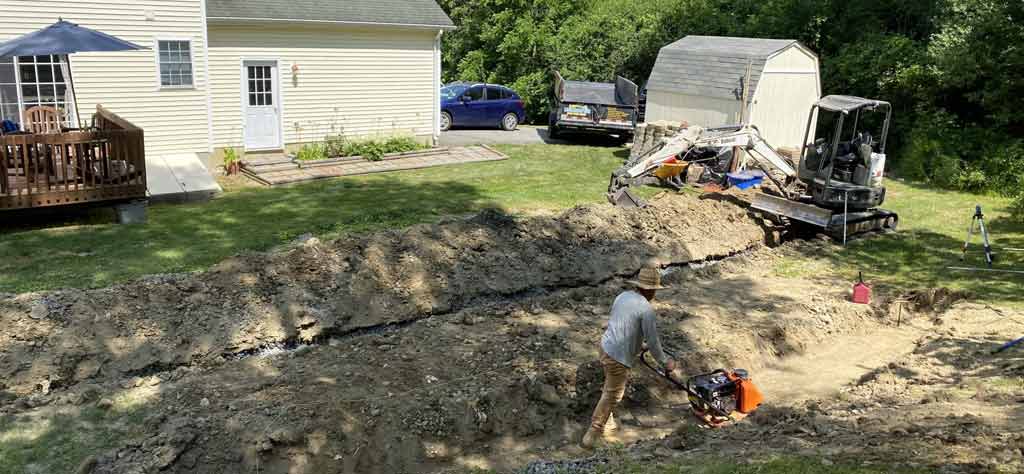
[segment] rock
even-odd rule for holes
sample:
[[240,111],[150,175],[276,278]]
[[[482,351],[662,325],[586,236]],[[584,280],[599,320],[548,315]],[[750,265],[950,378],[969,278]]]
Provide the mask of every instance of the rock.
[[200,406],[203,407],[207,407],[211,404],[210,403],[209,399],[205,397],[200,400]]
[[96,405],[97,408],[105,410],[109,409],[114,405],[113,401],[107,398],[103,398],[98,401]]
[[560,406],[563,402],[556,389],[552,386],[548,384],[539,384],[537,388],[537,398],[547,404],[554,406]]
[[658,457],[674,457],[676,452],[665,447],[659,446],[654,449],[654,455]]
[[280,428],[269,434],[269,439],[275,443],[286,445],[291,445],[296,443],[300,440],[300,436],[297,430],[286,428]]
[[29,315],[30,318],[37,320],[46,319],[49,315],[50,311],[44,300],[40,300],[32,306]]

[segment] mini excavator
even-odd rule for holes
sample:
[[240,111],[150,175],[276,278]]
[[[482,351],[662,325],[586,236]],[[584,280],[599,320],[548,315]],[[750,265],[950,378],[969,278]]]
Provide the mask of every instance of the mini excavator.
[[[759,192],[754,196],[751,208],[764,213],[783,223],[798,221],[818,227],[833,237],[879,230],[895,230],[899,218],[895,213],[879,208],[885,199],[884,175],[886,139],[891,119],[891,106],[888,102],[851,96],[831,95],[818,100],[810,110],[799,162],[794,164],[765,141],[756,126],[742,125],[712,128],[689,126],[667,140],[663,146],[629,161],[611,175],[607,197],[612,204],[629,207],[641,207],[646,205],[628,190],[630,186],[638,184],[660,184],[680,188],[679,173],[665,172],[667,168],[678,168],[683,164],[713,161],[720,162],[722,157],[740,161],[733,169],[742,170],[750,166],[761,169],[775,186],[773,193]],[[823,133],[828,137],[809,142],[819,123],[827,126]],[[877,138],[867,131],[870,123],[881,130]],[[745,152],[730,156],[736,148]]]

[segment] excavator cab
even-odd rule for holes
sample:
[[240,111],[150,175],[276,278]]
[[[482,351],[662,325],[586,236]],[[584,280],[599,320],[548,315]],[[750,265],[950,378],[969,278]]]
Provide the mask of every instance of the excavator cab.
[[[805,183],[812,202],[819,207],[836,210],[862,210],[878,207],[885,199],[885,189],[881,182],[884,172],[886,139],[891,115],[891,105],[887,102],[850,96],[833,95],[824,97],[812,106],[805,135],[805,144],[816,126],[825,137],[816,140],[804,148],[798,170],[798,178]],[[880,129],[878,139],[871,134],[870,129]]]

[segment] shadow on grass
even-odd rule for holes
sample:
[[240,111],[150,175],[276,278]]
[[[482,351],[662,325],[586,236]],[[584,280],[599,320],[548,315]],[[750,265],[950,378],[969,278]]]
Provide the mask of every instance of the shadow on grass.
[[[74,227],[7,233],[0,245],[0,290],[16,292],[53,288],[54,281],[77,287],[98,287],[144,274],[186,272],[203,269],[229,255],[247,251],[262,251],[306,233],[331,237],[346,233],[398,227],[436,220],[439,216],[471,212],[495,205],[470,183],[454,181],[408,183],[396,180],[374,179],[370,180],[335,180],[282,188],[257,188],[238,191],[206,203],[150,206],[148,223],[144,225],[82,225]],[[87,223],[93,214],[83,215]]]
[[85,459],[92,455],[117,447],[127,438],[141,435],[145,412],[141,407],[123,411],[113,410],[103,410],[90,405],[81,407],[70,407],[44,414],[20,415],[6,415],[0,418],[0,474],[21,474],[29,472],[75,472]]

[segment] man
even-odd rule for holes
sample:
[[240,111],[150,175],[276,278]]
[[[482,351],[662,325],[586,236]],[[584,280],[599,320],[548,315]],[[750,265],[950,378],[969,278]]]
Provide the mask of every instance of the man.
[[593,413],[591,425],[580,444],[585,448],[591,448],[604,437],[605,428],[616,406],[622,400],[630,370],[643,349],[642,344],[646,342],[647,348],[654,358],[671,372],[676,369],[676,362],[666,357],[661,347],[656,325],[656,315],[650,303],[654,298],[657,290],[662,289],[660,270],[652,265],[640,270],[637,279],[627,282],[637,289],[621,293],[614,301],[607,329],[602,338],[599,351],[604,373],[602,396]]

